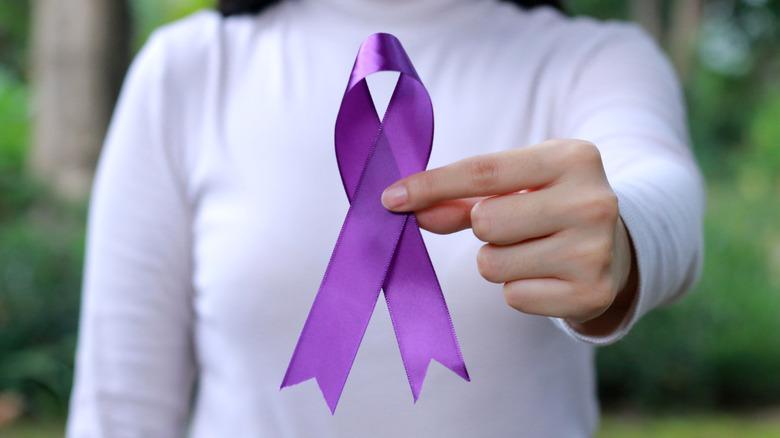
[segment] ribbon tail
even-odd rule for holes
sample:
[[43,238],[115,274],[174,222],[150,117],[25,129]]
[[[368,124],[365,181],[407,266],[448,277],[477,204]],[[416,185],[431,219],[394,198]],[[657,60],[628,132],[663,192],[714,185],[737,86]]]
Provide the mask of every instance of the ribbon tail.
[[329,268],[313,304],[279,389],[301,383],[314,377],[332,414],[334,414],[347,379],[379,294],[379,290],[363,290],[358,294],[354,294],[349,298],[348,311],[344,311],[339,308],[345,305],[343,291],[336,282],[328,281],[333,277],[332,267],[340,262],[335,250]]
[[314,378],[317,383],[331,413],[334,415],[347,377],[347,375],[340,376],[318,375],[314,373],[308,372],[300,367],[296,366],[297,362],[291,362],[280,388],[281,389],[301,383],[310,379]]
[[382,190],[400,177],[385,135],[379,135],[374,148],[368,159],[361,181],[346,217],[319,289],[297,344],[281,386],[283,388],[315,377],[332,413],[334,412],[373,311],[405,225],[411,215],[391,213],[383,207],[380,201]]
[[282,382],[280,389],[300,383],[314,378],[332,414],[334,414],[361,341],[378,296],[378,291],[373,294],[366,294],[354,308],[351,314],[342,313],[334,314],[325,309],[331,308],[330,300],[336,299],[328,288],[321,288],[305,324]]
[[447,305],[415,218],[411,216],[404,228],[395,256],[392,267],[385,283],[385,296],[404,365],[415,402],[418,400],[430,361],[435,360],[465,380],[470,381]]

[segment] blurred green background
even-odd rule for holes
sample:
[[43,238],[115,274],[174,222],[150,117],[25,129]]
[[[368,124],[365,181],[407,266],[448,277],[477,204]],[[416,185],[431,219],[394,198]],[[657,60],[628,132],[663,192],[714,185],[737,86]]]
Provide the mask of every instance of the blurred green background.
[[[572,0],[567,3],[571,14],[639,21],[669,53],[685,85],[694,148],[707,179],[709,192],[704,275],[696,290],[674,306],[651,313],[623,341],[598,351],[599,394],[606,411],[601,436],[725,436],[780,436],[780,201],[780,1],[760,0],[661,1]],[[46,98],[33,98],[47,77],[34,74],[35,68],[58,68],[35,62],[35,51],[46,54],[46,36],[35,32],[47,5],[59,3],[78,8],[103,1],[3,0],[0,4],[0,437],[60,437],[71,383],[79,301],[86,204],[77,184],[68,186],[52,169],[31,159],[37,144],[34,121],[46,118]],[[210,5],[208,0],[129,0],[119,15],[127,25],[127,40],[112,42],[128,49],[126,58],[105,61],[123,66],[155,27]]]

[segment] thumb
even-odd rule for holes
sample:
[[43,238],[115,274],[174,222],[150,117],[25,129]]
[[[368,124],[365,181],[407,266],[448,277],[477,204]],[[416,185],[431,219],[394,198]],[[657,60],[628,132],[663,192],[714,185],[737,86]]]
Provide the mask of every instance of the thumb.
[[437,234],[448,234],[463,230],[471,227],[471,210],[474,205],[484,198],[482,197],[460,199],[443,201],[425,209],[415,212],[418,223],[422,228]]

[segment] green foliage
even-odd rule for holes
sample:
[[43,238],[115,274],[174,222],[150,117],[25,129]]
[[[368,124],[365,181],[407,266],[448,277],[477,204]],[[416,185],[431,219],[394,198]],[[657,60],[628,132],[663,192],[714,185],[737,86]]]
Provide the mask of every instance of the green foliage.
[[[780,182],[780,87],[768,92],[759,104],[754,118],[747,125],[748,148],[740,173],[744,175],[753,172],[762,173],[768,184],[777,187]],[[764,187],[758,195],[767,194],[771,187]]]
[[[62,416],[66,410],[72,380],[82,266],[85,216],[83,206],[69,205],[53,196],[27,174],[25,161],[29,142],[30,122],[28,106],[29,91],[22,79],[28,22],[29,5],[26,0],[0,4],[0,158],[0,393],[9,392],[23,396],[27,416]],[[210,0],[169,0],[164,2],[140,0],[130,2],[138,25],[139,44],[158,25],[185,15],[210,4]]]
[[780,278],[775,278],[780,271],[780,233],[775,228],[780,221],[780,205],[767,202],[761,197],[749,201],[735,186],[723,184],[711,185],[709,211],[705,226],[706,246],[704,274],[698,287],[682,302],[650,314],[620,343],[600,350],[598,361],[600,373],[599,380],[602,398],[609,404],[630,404],[645,408],[652,407],[677,408],[695,406],[713,407],[780,403],[780,345],[775,336],[780,332]]
[[154,29],[166,23],[186,16],[198,10],[211,7],[215,4],[215,0],[168,0],[164,1],[154,0],[137,0],[131,3],[133,13],[137,23],[136,30],[136,47],[140,47]]
[[67,205],[49,195],[26,175],[24,166],[29,127],[26,102],[28,94],[24,85],[0,69],[0,118],[4,127],[0,132],[0,392],[10,391],[22,395],[30,414],[63,413],[70,388],[81,268],[83,230],[83,209]]
[[28,140],[28,114],[27,105],[28,95],[27,90],[23,83],[6,70],[0,68],[0,121],[2,121],[2,130],[0,130],[0,171],[7,171],[21,168]]
[[3,2],[0,6],[0,66],[17,77],[21,77],[26,63],[26,52],[28,35],[30,4],[29,0],[9,0]]
[[614,19],[618,18],[623,19],[628,15],[628,2],[624,0],[571,0],[564,1],[567,11],[573,15],[586,15],[601,19]]
[[62,437],[65,429],[65,425],[62,419],[48,419],[43,421],[39,420],[34,421],[26,420],[12,424],[8,427],[0,429],[0,436],[4,437],[21,438],[53,438]]
[[746,438],[780,438],[780,420],[776,417],[770,416],[736,416],[732,414],[727,415],[711,414],[681,415],[645,418],[633,416],[607,416],[603,419],[601,429],[597,436],[601,438],[684,438],[688,437],[729,438],[735,437]]
[[0,388],[21,394],[28,403],[28,413],[63,412],[70,387],[81,267],[82,241],[81,222],[78,215],[53,202],[46,205],[35,202],[19,218],[0,224],[0,348]]

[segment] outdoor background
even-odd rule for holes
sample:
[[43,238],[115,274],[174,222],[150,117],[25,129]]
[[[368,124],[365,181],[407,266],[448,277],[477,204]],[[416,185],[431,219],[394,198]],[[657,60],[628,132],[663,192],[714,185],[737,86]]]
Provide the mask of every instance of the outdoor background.
[[[698,288],[676,306],[654,312],[643,320],[624,341],[598,351],[599,394],[606,411],[601,436],[725,437],[730,436],[780,437],[780,99],[780,0],[569,0],[571,14],[637,20],[666,48],[685,84],[694,149],[709,183],[705,270]],[[0,437],[61,437],[72,377],[82,265],[86,200],[91,174],[119,84],[129,60],[155,27],[212,4],[205,0],[0,0]]]

